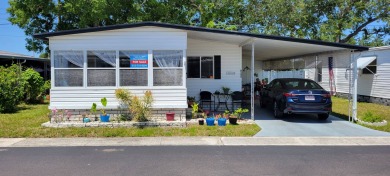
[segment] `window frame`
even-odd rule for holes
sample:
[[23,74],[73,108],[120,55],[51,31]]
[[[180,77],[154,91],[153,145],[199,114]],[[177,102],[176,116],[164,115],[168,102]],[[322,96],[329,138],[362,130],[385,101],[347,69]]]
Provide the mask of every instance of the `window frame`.
[[[205,55],[201,56],[187,56],[187,64],[188,62],[188,58],[199,58],[199,78],[190,77],[192,78],[190,78],[188,77],[189,73],[186,74],[186,78],[189,79],[215,79],[215,56],[210,56]],[[208,57],[212,58],[212,78],[208,77],[210,78],[202,78],[202,58],[205,58],[203,57]],[[188,71],[188,66],[190,65],[187,65],[187,73]]]
[[[84,79],[85,71],[84,69],[85,65],[84,50],[54,50],[52,51],[51,52],[51,87],[62,88],[66,88],[75,89],[84,87],[85,81]],[[55,52],[60,52],[62,51],[68,51],[81,52],[81,53],[83,57],[83,66],[79,68],[72,67],[66,68],[60,67],[56,68],[55,65],[56,60],[55,56]],[[82,78],[83,76],[82,85],[80,86],[56,86],[56,70],[82,70]]]
[[[186,54],[185,50],[179,49],[152,49],[154,50],[150,50],[151,58],[149,58],[149,66],[151,66],[152,67],[147,69],[149,70],[148,75],[151,73],[148,79],[151,78],[150,85],[152,87],[164,88],[165,87],[169,88],[176,87],[185,87],[186,85],[184,77],[185,67],[186,69],[186,62],[185,64],[186,58]],[[181,51],[182,56],[181,59],[181,67],[154,67],[154,52],[157,51]],[[154,85],[154,70],[168,70],[171,69],[178,69],[182,71],[182,78],[181,76],[182,85]]]
[[[149,71],[148,71],[150,66],[149,65],[150,60],[149,57],[149,53],[147,49],[143,50],[136,50],[132,49],[134,50],[117,50],[118,54],[117,56],[118,64],[117,68],[118,70],[118,87],[126,87],[124,88],[135,87],[139,88],[142,87],[148,87],[149,85],[149,80],[150,78]],[[120,52],[146,52],[144,53],[148,56],[147,61],[148,59],[148,63],[146,68],[131,68],[129,64],[129,67],[125,67],[121,67],[120,64],[121,55]],[[142,85],[138,86],[136,85],[122,86],[121,83],[121,70],[146,70],[146,71],[147,76],[146,85]]]
[[[104,50],[100,50],[92,49],[88,50],[88,49],[83,51],[85,52],[84,58],[85,62],[84,61],[85,67],[85,72],[84,76],[86,77],[85,80],[85,87],[88,88],[98,88],[100,87],[105,88],[109,88],[118,87],[117,81],[117,77],[118,59],[118,54],[117,50],[108,50],[110,49]],[[104,51],[115,52],[115,58],[116,62],[115,67],[88,67],[88,52],[90,51]],[[88,83],[88,70],[114,70],[115,72],[115,81],[114,86],[108,85],[110,86],[89,86]]]
[[[77,50],[67,49],[51,50],[50,61],[51,65],[50,72],[52,73],[51,80],[51,85],[52,89],[61,90],[73,89],[74,90],[82,88],[83,89],[104,89],[123,88],[139,90],[146,89],[161,89],[182,88],[186,88],[186,75],[185,75],[187,67],[186,63],[187,59],[186,50],[184,49],[146,49],[123,48],[119,49],[83,49]],[[147,86],[120,86],[120,70],[131,69],[141,69],[139,68],[120,68],[120,51],[147,51],[148,57],[148,67],[143,69],[147,70]],[[83,57],[83,66],[79,68],[55,68],[54,62],[55,58],[54,53],[57,51],[77,51],[82,53]],[[182,73],[181,79],[182,83],[181,85],[177,85],[167,86],[168,85],[160,86],[153,86],[154,77],[153,73],[154,69],[180,69]],[[162,51],[166,51],[170,50],[173,51],[181,51],[182,55],[180,59],[182,67],[153,67],[153,51],[157,50]],[[82,79],[82,86],[55,86],[56,82],[55,70],[59,69],[80,70],[83,72]],[[115,70],[115,86],[88,86],[88,70]],[[88,51],[111,51],[115,52],[115,67],[88,67]]]

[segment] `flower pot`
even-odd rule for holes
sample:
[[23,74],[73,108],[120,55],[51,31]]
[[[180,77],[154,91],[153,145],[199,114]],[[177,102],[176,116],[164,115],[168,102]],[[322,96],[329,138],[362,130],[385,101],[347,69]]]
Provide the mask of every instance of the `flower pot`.
[[210,118],[206,118],[206,122],[207,126],[214,126],[214,123],[215,119],[211,117]]
[[87,123],[91,121],[90,120],[89,118],[83,118],[83,123]]
[[204,119],[199,119],[198,121],[199,125],[204,125]]
[[224,118],[219,118],[218,121],[218,126],[226,126],[226,119]]
[[174,117],[175,113],[173,112],[167,112],[166,115],[166,120],[169,121],[174,121]]
[[229,118],[229,123],[235,125],[237,124],[237,118]]
[[103,122],[109,122],[110,115],[109,117],[108,113],[107,115],[100,115],[100,121]]

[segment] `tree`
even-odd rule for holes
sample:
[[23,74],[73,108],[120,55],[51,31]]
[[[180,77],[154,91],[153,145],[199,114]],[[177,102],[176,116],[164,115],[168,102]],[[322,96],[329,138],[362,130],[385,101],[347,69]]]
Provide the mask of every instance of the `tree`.
[[317,7],[324,10],[319,14],[322,19],[327,19],[320,27],[320,39],[342,43],[350,43],[355,44],[357,43],[350,42],[360,34],[367,38],[369,37],[367,31],[370,30],[372,35],[381,35],[381,33],[386,33],[386,29],[388,34],[388,27],[368,29],[368,26],[373,23],[379,21],[389,24],[390,20],[389,12],[390,8],[389,0],[335,0],[333,1],[325,1]]
[[[38,40],[32,38],[33,33],[51,32],[63,30],[75,29],[147,21],[155,21],[171,23],[250,32],[337,42],[344,43],[371,45],[379,45],[384,43],[389,35],[389,4],[387,0],[268,0],[153,0],[36,0],[9,0],[10,7],[6,10],[10,15],[9,21],[23,29],[28,37],[26,46],[28,50],[37,52],[48,51],[46,41]],[[386,24],[376,27],[370,27],[375,23]]]

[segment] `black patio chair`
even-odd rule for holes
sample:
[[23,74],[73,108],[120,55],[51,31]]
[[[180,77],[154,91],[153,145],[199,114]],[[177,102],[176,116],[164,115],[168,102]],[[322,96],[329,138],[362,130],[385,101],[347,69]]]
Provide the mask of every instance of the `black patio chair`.
[[200,94],[200,105],[203,110],[204,108],[204,103],[209,103],[210,105],[210,112],[212,109],[212,107],[211,107],[213,103],[213,107],[215,108],[215,101],[212,96],[212,93],[208,91],[201,91]]
[[243,92],[238,91],[234,91],[232,94],[232,111],[236,110],[234,108],[234,104],[240,104],[240,108],[241,106],[242,108],[245,103],[244,100],[244,96]]

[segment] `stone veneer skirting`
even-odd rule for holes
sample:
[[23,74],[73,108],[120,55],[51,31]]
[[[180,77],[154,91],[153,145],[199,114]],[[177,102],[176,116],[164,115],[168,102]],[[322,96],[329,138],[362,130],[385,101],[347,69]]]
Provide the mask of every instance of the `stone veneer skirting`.
[[[171,112],[175,113],[174,117],[174,121],[181,121],[186,119],[186,108],[153,108],[151,111],[151,117],[148,119],[153,122],[165,121],[166,119],[166,114],[167,112]],[[90,113],[90,109],[67,109],[68,113],[72,116],[68,119],[66,113],[62,113],[66,110],[58,110],[62,112],[58,113],[56,114],[65,114],[63,115],[57,116],[57,122],[58,121],[82,121],[82,114],[85,113]],[[106,113],[110,115],[110,121],[112,120],[116,120],[119,115],[124,114],[128,114],[128,111],[123,109],[106,109]],[[51,114],[51,122],[55,122],[56,120],[54,117],[53,119],[53,114]],[[99,116],[100,111],[98,111],[96,116]],[[93,115],[89,115],[89,118],[93,118]],[[58,119],[62,119],[63,120],[58,120]]]
[[[380,104],[390,106],[390,99],[386,98],[375,97],[362,95],[359,95],[357,96],[358,100],[356,101],[360,102],[364,102]],[[336,96],[340,97],[345,98],[347,99],[349,95],[348,93],[342,93],[338,92],[337,91]]]
[[114,128],[121,127],[125,128],[140,127],[138,128],[147,127],[186,127],[186,124],[187,125],[185,120],[181,121],[167,121],[163,122],[163,121],[159,122],[155,121],[156,122],[140,122],[126,121],[114,122],[116,121],[110,122],[105,122],[95,121],[86,123],[78,122],[67,121],[58,123],[48,122],[42,124],[41,126],[45,127],[56,128],[63,128],[74,127],[78,128],[89,127],[101,127]]

